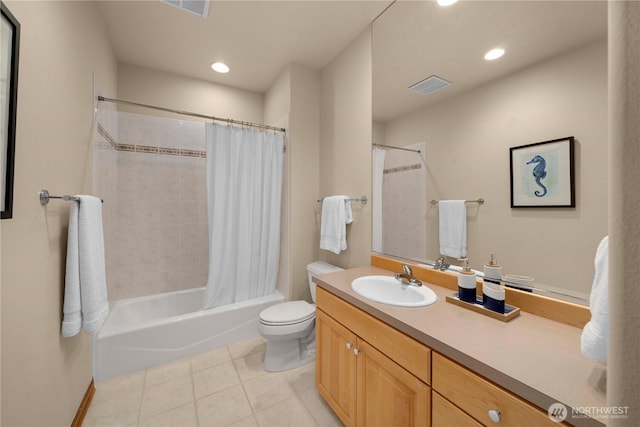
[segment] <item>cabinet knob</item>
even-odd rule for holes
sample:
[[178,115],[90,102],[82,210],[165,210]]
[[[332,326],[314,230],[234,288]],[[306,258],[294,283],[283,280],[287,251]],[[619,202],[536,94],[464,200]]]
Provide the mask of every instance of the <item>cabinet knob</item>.
[[360,350],[356,348],[353,350],[355,356],[357,356],[360,352]]
[[352,343],[348,342],[346,344],[346,348],[349,349],[353,348],[352,347]]
[[500,410],[496,409],[493,409],[488,411],[488,415],[492,422],[493,421],[494,423],[498,423],[500,422],[501,414]]

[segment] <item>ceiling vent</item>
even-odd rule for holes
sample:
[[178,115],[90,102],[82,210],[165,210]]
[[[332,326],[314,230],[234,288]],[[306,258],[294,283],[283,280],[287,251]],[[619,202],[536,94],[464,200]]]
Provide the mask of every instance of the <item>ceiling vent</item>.
[[162,2],[179,8],[207,19],[210,4],[210,0],[159,0]]
[[409,87],[410,90],[417,93],[425,95],[436,91],[446,87],[450,85],[451,83],[437,76],[433,75]]

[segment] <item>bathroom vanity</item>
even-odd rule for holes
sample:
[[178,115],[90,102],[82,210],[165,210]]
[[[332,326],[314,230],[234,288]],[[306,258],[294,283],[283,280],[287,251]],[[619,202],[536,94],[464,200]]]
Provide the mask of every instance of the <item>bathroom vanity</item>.
[[430,306],[414,308],[398,307],[372,302],[354,292],[350,284],[355,278],[368,275],[392,275],[393,272],[375,267],[362,267],[315,277],[317,293],[316,335],[317,339],[316,384],[320,393],[346,426],[452,426],[506,425],[511,426],[558,426],[549,416],[547,411],[552,404],[561,403],[567,408],[565,424],[602,426],[602,422],[581,414],[572,414],[572,408],[605,407],[604,368],[586,359],[580,352],[580,329],[525,312],[517,319],[504,323],[445,302],[452,289],[425,282],[438,295],[438,301]]

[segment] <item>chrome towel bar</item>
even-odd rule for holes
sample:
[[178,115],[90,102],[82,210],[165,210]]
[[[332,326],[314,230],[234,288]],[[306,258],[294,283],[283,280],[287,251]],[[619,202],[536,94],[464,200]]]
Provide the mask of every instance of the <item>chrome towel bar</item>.
[[[353,198],[347,199],[348,201],[355,202],[359,202],[363,204],[367,204],[368,200],[368,198],[364,195],[360,197],[362,198]],[[318,203],[322,203],[324,199],[324,197],[322,198],[317,200]]]
[[[480,205],[484,204],[485,202],[486,201],[482,198],[480,198],[476,200],[466,200],[465,203],[477,203]],[[436,200],[431,200],[430,204],[435,206],[436,205],[440,202]]]
[[[39,193],[39,197],[41,205],[45,206],[49,203],[50,199],[61,199],[65,201],[75,201],[79,202],[81,200],[77,197],[68,195],[59,196],[55,196],[51,195],[47,189],[42,189]],[[104,202],[102,199],[100,201]]]

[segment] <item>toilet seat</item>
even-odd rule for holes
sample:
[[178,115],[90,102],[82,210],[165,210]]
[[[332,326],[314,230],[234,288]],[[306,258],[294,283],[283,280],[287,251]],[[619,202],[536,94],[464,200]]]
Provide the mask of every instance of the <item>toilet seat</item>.
[[296,324],[305,322],[315,317],[315,305],[310,304],[305,301],[291,301],[272,306],[262,311],[259,316],[261,324],[272,326],[283,326]]

